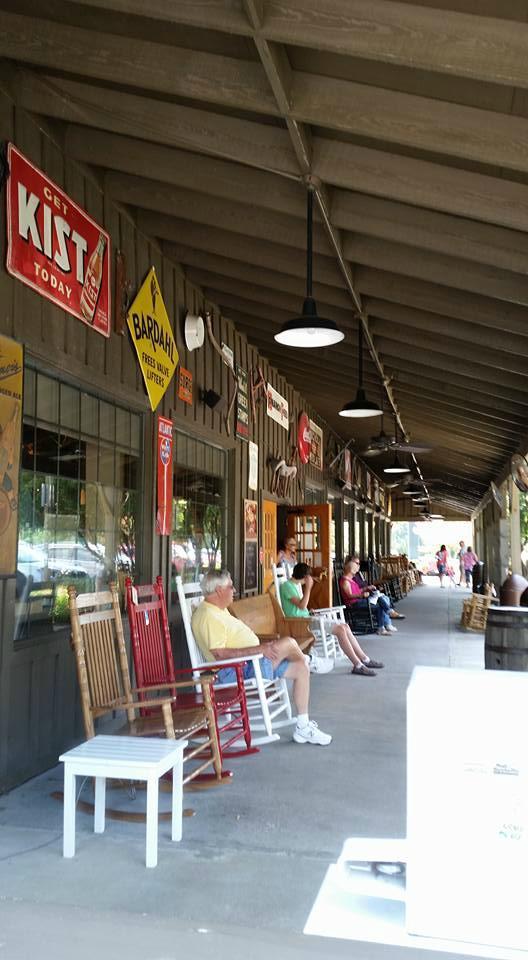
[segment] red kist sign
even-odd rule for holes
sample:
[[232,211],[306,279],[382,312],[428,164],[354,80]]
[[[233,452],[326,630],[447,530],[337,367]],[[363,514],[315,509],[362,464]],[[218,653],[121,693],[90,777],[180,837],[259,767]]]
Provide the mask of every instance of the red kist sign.
[[7,185],[7,232],[8,236],[7,271],[57,305],[107,337],[110,333],[110,239],[108,234],[79,207],[51,180],[23,156],[13,144],[8,145],[8,161],[10,173]]

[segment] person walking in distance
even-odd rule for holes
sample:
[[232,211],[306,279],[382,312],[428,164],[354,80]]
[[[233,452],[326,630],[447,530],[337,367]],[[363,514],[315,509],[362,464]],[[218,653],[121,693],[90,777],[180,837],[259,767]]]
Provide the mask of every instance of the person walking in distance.
[[469,545],[464,554],[464,560],[463,558],[464,565],[465,581],[466,587],[470,587],[472,584],[472,575],[474,566],[479,562],[478,556],[476,554]]
[[459,582],[458,586],[463,586],[465,578],[464,556],[466,552],[465,542],[462,539],[459,543],[459,551],[457,557],[459,561]]
[[435,557],[440,583],[440,587],[444,589],[444,577],[447,571],[448,561],[448,556],[445,544],[442,544]]

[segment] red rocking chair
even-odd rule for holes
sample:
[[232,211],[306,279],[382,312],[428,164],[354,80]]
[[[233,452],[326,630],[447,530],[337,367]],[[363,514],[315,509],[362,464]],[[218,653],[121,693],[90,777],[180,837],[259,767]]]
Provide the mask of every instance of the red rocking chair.
[[[137,687],[156,687],[176,680],[176,676],[162,579],[159,575],[153,584],[134,586],[130,578],[125,580],[127,608]],[[237,683],[220,690],[211,687],[212,701],[222,758],[243,756],[260,752],[258,747],[252,747],[242,663],[233,663],[237,678]],[[200,672],[214,670],[214,664],[207,664],[200,667],[187,670],[178,670],[178,675],[188,673],[198,676]],[[201,693],[183,695],[189,705],[201,702]],[[240,740],[244,740],[245,746],[235,750],[229,749]]]

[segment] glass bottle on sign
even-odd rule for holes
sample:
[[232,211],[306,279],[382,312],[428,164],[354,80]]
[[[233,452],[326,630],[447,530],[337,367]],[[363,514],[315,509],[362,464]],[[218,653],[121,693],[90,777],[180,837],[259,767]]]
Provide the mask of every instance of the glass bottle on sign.
[[106,239],[103,234],[100,234],[97,246],[90,257],[86,271],[80,301],[80,309],[85,320],[91,323],[93,320],[101,287],[103,262],[106,245]]

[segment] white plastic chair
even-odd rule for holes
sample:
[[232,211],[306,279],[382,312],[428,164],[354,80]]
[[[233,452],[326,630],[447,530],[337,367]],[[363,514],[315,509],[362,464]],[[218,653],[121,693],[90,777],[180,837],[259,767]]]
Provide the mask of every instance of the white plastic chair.
[[[332,632],[335,623],[346,624],[344,613],[344,606],[334,606],[336,607],[320,608],[310,612],[310,617],[306,619],[316,639],[315,646],[316,653],[325,657],[332,657],[336,660],[345,657],[336,638]],[[280,585],[288,580],[287,571],[272,563],[273,578],[277,601],[283,610],[280,590]]]
[[[262,676],[260,664],[262,654],[251,655],[248,647],[248,656],[241,659],[214,660],[214,666],[232,666],[237,662],[253,662],[255,677],[245,681],[249,716],[252,735],[252,744],[257,746],[280,739],[277,729],[295,723],[296,718],[293,717],[287,683],[284,677],[269,681]],[[176,576],[176,585],[192,668],[197,668],[207,663],[196,642],[192,630],[191,619],[193,611],[203,600],[200,584],[196,582],[184,584],[180,576]],[[216,682],[215,689],[221,689],[230,685]],[[253,737],[253,731],[259,735]]]

